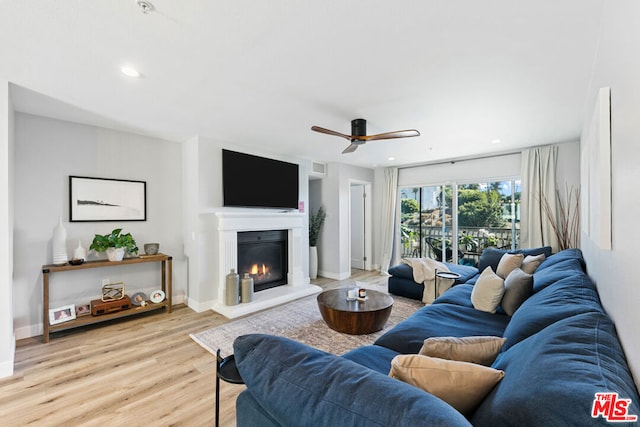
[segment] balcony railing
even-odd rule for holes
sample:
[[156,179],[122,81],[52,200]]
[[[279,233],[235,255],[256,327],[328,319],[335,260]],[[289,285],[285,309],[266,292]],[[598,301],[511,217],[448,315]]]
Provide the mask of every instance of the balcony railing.
[[[513,230],[509,228],[465,227],[459,227],[458,240],[458,263],[476,266],[480,255],[485,248],[492,247],[510,249],[519,247],[519,229]],[[440,260],[442,255],[442,227],[427,227],[423,226],[421,230],[419,228],[405,225],[402,229],[401,237],[402,251],[402,257],[428,257]],[[445,241],[445,249],[449,248],[445,253],[449,262],[457,262],[451,250],[452,234],[451,230],[447,230],[444,235]]]

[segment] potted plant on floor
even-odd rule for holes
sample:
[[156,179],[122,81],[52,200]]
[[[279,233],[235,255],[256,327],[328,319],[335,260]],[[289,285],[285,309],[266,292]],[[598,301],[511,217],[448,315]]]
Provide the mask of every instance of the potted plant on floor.
[[126,253],[131,254],[137,254],[138,248],[135,241],[130,233],[121,234],[122,229],[118,228],[113,230],[110,234],[100,235],[96,234],[90,246],[90,250],[93,250],[97,252],[106,252],[109,261],[121,261]]
[[314,280],[317,276],[318,265],[317,246],[317,242],[320,230],[326,218],[326,213],[323,207],[320,207],[316,213],[311,211],[309,223],[309,237],[310,251],[309,262],[310,278]]

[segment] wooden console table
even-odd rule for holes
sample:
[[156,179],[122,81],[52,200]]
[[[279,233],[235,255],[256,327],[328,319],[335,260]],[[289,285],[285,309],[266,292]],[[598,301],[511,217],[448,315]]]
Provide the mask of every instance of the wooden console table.
[[[43,342],[47,343],[51,332],[79,327],[87,325],[161,309],[165,308],[167,313],[171,313],[172,307],[172,257],[165,254],[158,254],[154,255],[146,255],[142,257],[126,258],[121,261],[111,261],[105,260],[89,261],[79,265],[43,265],[42,269],[43,277]],[[161,262],[161,288],[165,294],[165,300],[158,303],[148,303],[144,306],[133,306],[129,309],[97,316],[90,315],[82,316],[72,320],[54,325],[49,324],[49,274],[63,272],[70,272],[87,269],[103,268],[144,263]]]

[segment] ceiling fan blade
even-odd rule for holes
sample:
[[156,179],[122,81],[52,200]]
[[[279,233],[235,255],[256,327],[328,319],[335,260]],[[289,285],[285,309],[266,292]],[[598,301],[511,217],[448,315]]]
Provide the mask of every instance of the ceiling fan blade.
[[335,131],[320,127],[316,126],[311,126],[311,130],[318,132],[335,136],[337,136],[350,140],[353,138],[349,135],[348,135]]
[[405,130],[389,132],[373,135],[358,137],[358,139],[367,140],[365,141],[379,140],[390,139],[411,137],[420,136],[420,132],[414,129],[408,129],[410,130]]
[[351,143],[347,148],[342,151],[342,154],[352,153],[353,152],[357,149],[359,144],[357,144]]

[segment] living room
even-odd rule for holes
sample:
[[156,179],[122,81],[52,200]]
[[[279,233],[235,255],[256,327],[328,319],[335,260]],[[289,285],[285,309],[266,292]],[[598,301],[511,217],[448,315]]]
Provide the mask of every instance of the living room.
[[[158,240],[162,252],[173,255],[174,304],[186,304],[195,311],[209,310],[220,293],[210,282],[227,271],[211,270],[210,258],[218,249],[202,245],[210,226],[202,218],[222,207],[222,188],[220,184],[221,149],[228,148],[300,164],[300,198],[306,214],[323,204],[330,211],[322,236],[320,254],[322,274],[338,279],[350,274],[348,246],[348,185],[352,181],[373,183],[372,229],[379,230],[385,166],[403,166],[389,163],[373,167],[366,157],[379,141],[358,148],[356,164],[342,163],[340,153],[347,140],[312,134],[306,123],[324,125],[319,117],[281,116],[282,112],[264,113],[268,121],[293,124],[296,133],[322,150],[336,152],[337,157],[322,158],[285,149],[275,150],[264,141],[277,138],[279,130],[269,132],[264,140],[257,139],[261,128],[241,132],[239,139],[228,131],[216,137],[199,132],[194,118],[184,119],[193,125],[191,134],[172,138],[138,130],[137,119],[146,119],[147,111],[117,127],[109,116],[96,117],[83,102],[75,104],[78,94],[60,99],[55,91],[45,90],[46,72],[13,68],[1,65],[0,159],[2,163],[0,185],[1,214],[0,267],[2,285],[0,299],[0,372],[4,377],[12,375],[16,340],[40,335],[42,323],[41,265],[51,263],[51,237],[60,216],[66,224],[70,251],[80,240],[87,247],[94,234],[108,232],[117,225],[134,234],[139,244]],[[612,250],[605,250],[584,236],[580,246],[585,255],[589,274],[597,285],[604,307],[614,320],[635,379],[640,378],[640,340],[634,330],[640,319],[634,304],[640,297],[640,290],[633,284],[629,266],[635,261],[635,214],[640,203],[631,197],[640,174],[635,164],[639,154],[636,142],[640,127],[635,119],[640,109],[640,94],[635,80],[640,71],[640,61],[632,54],[640,45],[640,33],[634,19],[640,11],[635,1],[589,1],[583,14],[593,20],[587,66],[588,85],[575,89],[570,79],[564,83],[583,97],[576,114],[583,128],[572,134],[531,141],[530,146],[557,144],[563,147],[577,146],[587,132],[599,87],[611,87],[611,198]],[[141,180],[147,182],[147,222],[99,223],[68,223],[68,176],[72,175]],[[74,289],[78,300],[93,298],[103,278],[100,273],[69,280],[67,289]],[[490,156],[519,150],[506,148],[482,154],[473,143],[463,155],[445,155],[436,162],[488,157],[489,167],[499,170],[502,158]],[[381,266],[384,253],[380,233],[372,232],[372,267]],[[413,126],[414,106],[405,108],[408,118],[387,124],[379,118],[378,125],[391,126],[381,131]],[[241,109],[244,101],[230,97],[216,105],[220,109]],[[315,180],[312,161],[327,163],[326,176]],[[582,15],[580,2],[565,2],[568,16]],[[553,75],[555,64],[546,62],[531,74]],[[55,111],[72,110],[87,120],[73,121]],[[547,104],[560,104],[564,94],[545,95]],[[118,96],[135,98],[137,90],[127,86]],[[343,132],[348,130],[348,120],[340,114],[325,126],[345,121]],[[289,98],[284,94],[271,94],[274,103],[286,103]],[[5,21],[18,15],[2,13],[3,28],[17,29]],[[65,293],[52,294],[55,304],[64,305]],[[180,96],[172,91],[162,102],[178,102]],[[98,100],[108,95],[96,88],[90,96]],[[142,268],[139,278],[144,280],[155,272]],[[484,107],[477,99],[459,105],[472,104],[477,110]],[[550,120],[531,124],[529,130],[554,122]],[[301,270],[308,272],[308,255],[301,262]],[[164,5],[158,1],[156,13],[161,13]],[[2,46],[11,42],[11,37],[3,37]],[[205,122],[210,118],[203,114],[196,118]],[[432,143],[422,141],[422,152]],[[357,109],[348,112],[348,118],[359,113]],[[566,164],[579,165],[578,158]],[[428,124],[418,130],[427,133]],[[402,164],[413,165],[411,158]]]

